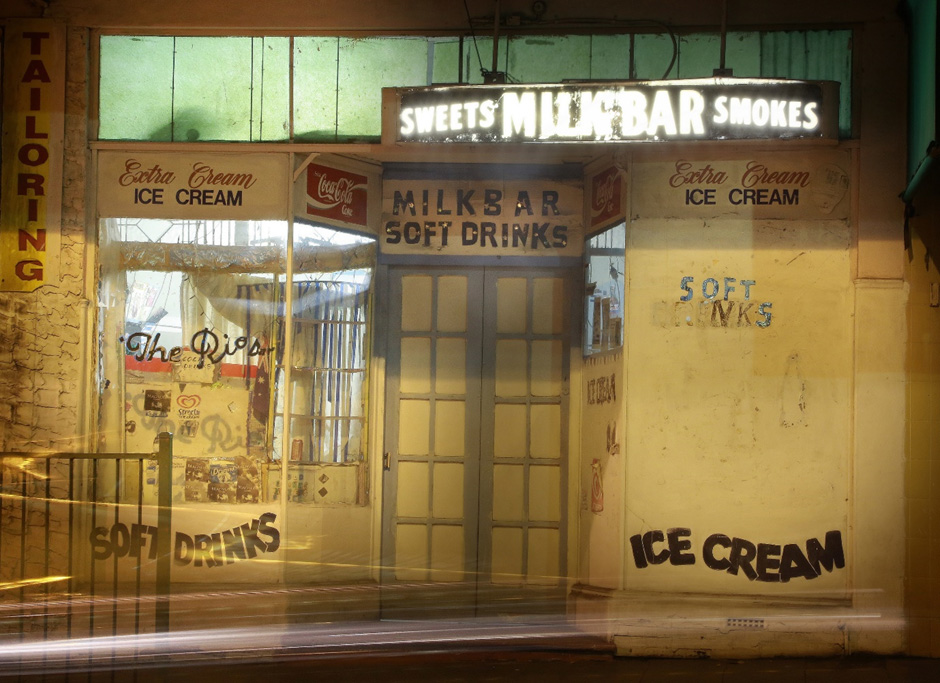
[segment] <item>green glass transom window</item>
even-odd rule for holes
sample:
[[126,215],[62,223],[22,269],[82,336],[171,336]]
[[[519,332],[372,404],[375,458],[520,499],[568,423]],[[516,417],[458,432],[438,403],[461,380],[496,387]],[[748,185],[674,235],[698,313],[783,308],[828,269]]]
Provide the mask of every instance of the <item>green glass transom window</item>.
[[[375,142],[381,135],[381,88],[482,82],[482,70],[491,68],[492,40],[484,38],[430,37],[375,37],[147,36],[107,35],[100,38],[99,139],[168,142],[222,141],[255,142]],[[709,76],[719,63],[720,41],[718,34],[697,34],[674,37],[663,34],[508,36],[500,40],[498,69],[505,72],[510,83],[549,83],[570,80],[691,78]],[[828,31],[744,32],[726,36],[726,65],[737,77],[768,77],[840,81],[840,132],[843,138],[851,136],[851,30]]]

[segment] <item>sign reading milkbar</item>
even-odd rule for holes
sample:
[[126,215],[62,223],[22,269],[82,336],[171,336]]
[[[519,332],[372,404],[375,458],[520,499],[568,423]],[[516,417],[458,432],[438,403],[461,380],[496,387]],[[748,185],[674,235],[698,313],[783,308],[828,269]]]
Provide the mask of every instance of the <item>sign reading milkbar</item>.
[[834,138],[838,137],[839,83],[835,82],[713,78],[672,81],[626,82],[600,82],[569,84],[437,87],[397,90],[396,142],[597,142],[686,141],[734,139]]

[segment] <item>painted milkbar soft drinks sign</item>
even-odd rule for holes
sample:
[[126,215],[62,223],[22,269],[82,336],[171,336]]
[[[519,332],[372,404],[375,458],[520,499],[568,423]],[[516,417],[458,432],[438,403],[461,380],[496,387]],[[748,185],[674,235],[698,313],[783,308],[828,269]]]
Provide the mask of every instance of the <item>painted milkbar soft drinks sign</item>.
[[0,289],[7,291],[32,291],[53,279],[57,264],[62,192],[62,161],[65,89],[65,32],[62,24],[41,20],[8,21],[5,28],[3,62],[2,161],[2,200],[0,204]]
[[804,138],[836,138],[838,134],[838,82],[715,78],[671,81],[494,86],[437,87],[399,90],[394,139],[399,142],[481,142],[500,143],[681,141]]
[[568,180],[423,181],[386,179],[383,186],[383,229],[379,240],[381,253],[393,255],[560,257],[581,255],[582,240],[582,191],[575,182]]

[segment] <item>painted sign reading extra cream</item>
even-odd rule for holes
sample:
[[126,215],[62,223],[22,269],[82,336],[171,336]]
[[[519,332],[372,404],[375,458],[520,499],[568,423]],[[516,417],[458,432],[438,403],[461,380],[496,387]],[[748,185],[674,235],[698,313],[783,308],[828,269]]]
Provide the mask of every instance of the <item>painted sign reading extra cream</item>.
[[849,213],[852,163],[848,153],[841,150],[798,154],[774,153],[733,160],[717,160],[678,158],[665,162],[641,163],[633,175],[634,207],[638,216],[693,217],[808,219],[846,219]]
[[98,172],[98,214],[104,217],[134,217],[147,218],[254,220],[285,218],[289,170],[284,155],[244,154],[168,154],[125,152],[103,152],[99,155]]

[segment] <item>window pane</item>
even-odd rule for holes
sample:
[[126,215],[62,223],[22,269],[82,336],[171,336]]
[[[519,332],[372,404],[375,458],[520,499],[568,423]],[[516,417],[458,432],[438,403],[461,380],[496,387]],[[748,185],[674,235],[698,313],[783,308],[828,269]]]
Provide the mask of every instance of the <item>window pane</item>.
[[600,35],[593,36],[591,48],[591,78],[598,79],[621,79],[625,80],[629,78],[630,52],[630,35]]
[[[446,38],[442,39],[429,39],[429,48],[432,52],[431,56],[432,66],[432,84],[454,84],[459,82],[460,72],[459,66],[460,58],[460,42],[455,39]],[[470,46],[469,42],[464,45],[465,50]],[[465,71],[463,77],[465,82],[467,77]]]
[[157,36],[102,36],[100,40],[100,91],[99,138],[110,140],[126,139],[163,142],[172,140],[172,110],[173,38]]
[[289,139],[290,67],[290,42],[288,38],[277,38],[267,37],[253,39],[252,104],[252,119],[251,140],[270,141],[284,141]]
[[218,140],[241,141],[250,139],[252,113],[252,39],[235,37],[177,37],[176,42],[176,55],[174,89],[174,141]]
[[[279,221],[184,221],[128,218],[102,221],[100,250],[101,357],[102,393],[99,425],[103,450],[149,452],[159,431],[174,433],[174,500],[197,502],[260,502],[264,495],[262,475],[271,453],[272,394],[270,386],[281,289],[276,283],[283,280],[284,246],[288,225]],[[144,495],[150,500],[156,495],[155,482],[148,478]]]
[[513,38],[509,44],[507,72],[511,80],[527,83],[538,83],[559,82],[566,79],[586,79],[590,78],[591,48],[591,36],[529,36]]
[[586,296],[584,313],[585,317],[583,334],[584,356],[621,347],[623,343],[624,325],[625,242],[626,226],[622,223],[587,239],[585,246],[585,288]]
[[[190,37],[102,36],[101,41],[100,138],[163,141],[279,141],[289,139],[293,115],[293,140],[312,142],[375,141],[381,136],[381,88],[423,86],[432,83],[482,83],[481,69],[492,70],[492,39],[482,36],[463,40],[444,37],[294,37],[293,112],[290,111],[290,39],[281,37]],[[841,85],[840,133],[844,138],[851,134],[851,30],[729,33],[726,42],[726,66],[738,77],[765,77],[840,81]],[[500,37],[497,70],[508,72],[509,82],[558,82],[568,79],[629,79],[632,40],[630,34]],[[643,33],[632,36],[633,76],[640,80],[710,76],[719,65],[720,35],[711,32],[676,36]]]
[[[368,358],[368,324],[374,256],[373,239],[323,226],[295,223],[293,311],[290,325],[291,345],[292,402],[290,428],[291,463],[355,463],[364,459]],[[277,396],[284,394],[283,373],[278,373]]]
[[379,138],[381,134],[381,88],[388,87],[424,86],[429,83],[428,54],[428,44],[426,38],[380,38],[358,39],[340,38],[339,45],[337,116],[337,134],[340,139],[359,138]]
[[294,138],[299,141],[334,141],[336,136],[336,84],[338,39],[331,37],[295,37],[294,42]]

